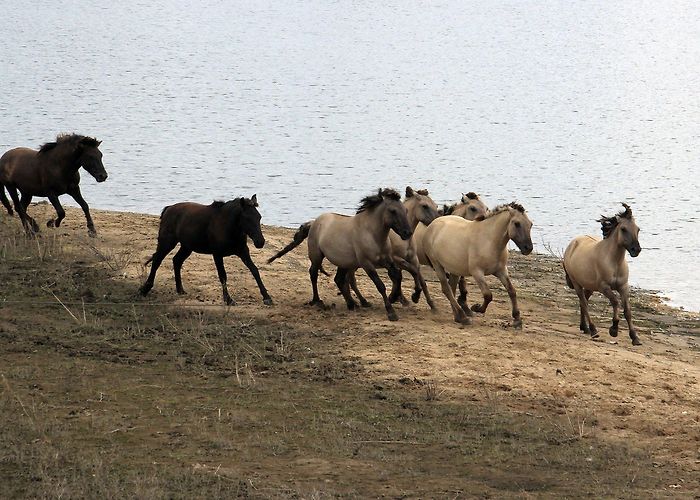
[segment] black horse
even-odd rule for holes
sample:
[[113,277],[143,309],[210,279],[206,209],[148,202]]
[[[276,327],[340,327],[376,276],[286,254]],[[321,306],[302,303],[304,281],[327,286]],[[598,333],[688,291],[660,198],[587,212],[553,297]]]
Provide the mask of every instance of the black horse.
[[184,294],[181,277],[181,268],[183,263],[193,252],[213,255],[223,292],[223,300],[228,305],[236,304],[227,290],[227,277],[222,257],[233,255],[237,255],[248,268],[256,281],[266,305],[271,305],[272,301],[261,279],[258,269],[251,259],[246,239],[249,235],[256,248],[262,248],[265,243],[260,224],[261,216],[257,209],[258,205],[256,195],[250,199],[241,197],[227,202],[216,201],[210,205],[202,205],[197,203],[185,202],[166,207],[162,210],[156,251],[145,264],[152,262],[151,272],[144,284],[140,287],[139,292],[144,296],[152,289],[156,273],[164,258],[180,243],[180,248],[173,258],[176,289],[179,294]]
[[[108,176],[102,162],[102,154],[98,149],[101,142],[93,138],[75,134],[64,134],[57,137],[56,141],[43,144],[38,151],[28,148],[17,148],[7,151],[0,159],[0,200],[11,216],[14,212],[4,192],[5,187],[8,191],[27,233],[37,232],[39,228],[36,222],[26,213],[33,196],[48,197],[57,212],[57,218],[46,222],[49,227],[58,227],[65,216],[65,212],[59,201],[59,195],[70,194],[83,209],[87,222],[88,231],[91,236],[97,234],[86,202],[83,198],[79,188],[80,176],[78,171],[82,167],[87,171],[99,182],[105,181]],[[20,201],[18,190],[21,195]]]

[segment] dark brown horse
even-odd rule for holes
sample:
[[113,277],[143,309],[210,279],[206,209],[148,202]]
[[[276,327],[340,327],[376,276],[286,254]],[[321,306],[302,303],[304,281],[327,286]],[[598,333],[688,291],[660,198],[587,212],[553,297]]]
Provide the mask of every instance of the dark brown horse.
[[81,166],[99,182],[105,181],[108,176],[102,162],[102,154],[98,149],[101,142],[93,138],[75,134],[58,135],[55,142],[45,143],[38,151],[28,148],[15,148],[8,151],[0,157],[0,200],[11,216],[13,212],[3,188],[8,191],[25,229],[28,233],[37,232],[39,228],[35,220],[26,213],[33,196],[47,197],[57,212],[57,218],[47,221],[47,227],[58,227],[65,216],[65,212],[59,201],[59,195],[68,194],[83,208],[89,233],[93,237],[96,233],[87,203],[82,196],[79,186],[80,176],[78,172]]
[[210,205],[186,202],[166,207],[162,211],[156,252],[145,264],[152,262],[151,272],[144,284],[140,287],[139,292],[145,296],[153,286],[156,273],[164,258],[180,243],[180,248],[173,258],[177,294],[184,294],[181,277],[181,266],[192,252],[212,255],[222,287],[224,302],[228,305],[236,304],[227,290],[227,277],[222,257],[233,255],[238,256],[250,271],[256,281],[266,305],[271,305],[272,301],[261,279],[258,269],[251,259],[246,238],[251,238],[256,248],[262,248],[265,243],[260,224],[261,216],[257,209],[258,205],[256,195],[250,199],[239,198],[226,202],[216,201]]

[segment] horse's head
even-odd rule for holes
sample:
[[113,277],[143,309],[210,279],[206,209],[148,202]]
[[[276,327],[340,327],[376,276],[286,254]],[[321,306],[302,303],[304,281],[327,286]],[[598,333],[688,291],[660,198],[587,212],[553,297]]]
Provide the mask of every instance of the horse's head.
[[430,196],[427,190],[424,189],[415,191],[409,185],[406,190],[404,205],[408,214],[409,223],[413,228],[418,221],[428,226],[439,214],[437,206]]
[[240,229],[251,238],[256,248],[262,248],[265,243],[265,239],[262,233],[260,221],[261,221],[261,216],[257,208],[258,206],[257,197],[255,193],[250,199],[246,198],[241,198]]
[[531,253],[533,249],[533,244],[531,238],[531,234],[532,223],[525,212],[524,208],[518,204],[513,202],[508,205],[508,209],[511,215],[508,227],[508,236],[517,246],[523,255],[527,255]]
[[485,203],[481,200],[477,194],[473,192],[470,192],[462,195],[461,202],[464,206],[460,213],[466,220],[481,220],[488,214],[489,210]]
[[598,220],[601,224],[604,239],[611,237],[614,238],[618,246],[625,248],[632,257],[638,256],[641,251],[641,247],[638,240],[639,229],[634,219],[630,206],[622,202],[624,210],[612,217],[607,217],[603,216]]
[[97,182],[103,182],[107,179],[108,175],[102,162],[102,154],[99,149],[100,141],[90,137],[82,137],[76,145],[77,164],[82,167],[95,178]]

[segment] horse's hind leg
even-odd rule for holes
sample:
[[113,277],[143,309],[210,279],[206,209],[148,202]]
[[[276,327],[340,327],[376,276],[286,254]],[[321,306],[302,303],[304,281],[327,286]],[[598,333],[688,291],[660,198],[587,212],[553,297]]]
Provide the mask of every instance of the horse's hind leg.
[[182,266],[185,260],[191,255],[192,251],[191,249],[184,247],[181,243],[181,246],[177,253],[174,255],[173,260],[174,275],[176,284],[176,290],[178,294],[182,295],[186,293],[184,289],[182,284],[181,273]]
[[420,292],[423,291],[427,303],[432,310],[435,310],[435,305],[431,297],[426,283],[420,270],[420,265],[416,259],[412,262],[406,260],[403,268],[411,274],[414,279],[415,286],[415,290],[412,296],[413,301],[416,303],[420,296]]
[[28,213],[28,208],[31,203],[33,196],[25,193],[21,193],[21,197],[20,201],[25,214],[34,231],[37,232],[39,231],[39,227],[34,218],[31,217]]
[[316,264],[318,263],[312,261],[312,263],[309,269],[310,279],[312,287],[312,300],[307,305],[317,305],[323,308],[324,304],[320,298],[318,292],[318,276],[320,267],[320,263]]
[[512,309],[513,326],[516,328],[522,328],[522,323],[521,316],[518,305],[516,291],[509,276],[507,268],[504,269],[496,273],[495,275],[501,282],[504,286],[508,294],[511,301]]
[[468,291],[466,285],[466,280],[464,276],[460,276],[458,284],[460,293],[457,300],[461,307],[466,311],[468,310],[471,311],[468,306],[468,299],[467,301]]
[[228,291],[227,286],[227,277],[225,269],[222,255],[213,255],[213,259],[215,263],[217,269],[218,275],[222,288],[223,299],[226,304],[230,306],[235,305],[235,301],[231,297]]
[[348,275],[349,270],[347,269],[338,267],[334,280],[345,300],[348,309],[353,310],[357,308],[358,304],[355,302],[350,294],[349,283],[350,279]]
[[5,186],[2,184],[0,184],[0,201],[7,211],[10,216],[14,216],[14,212],[11,204],[5,193]]
[[615,293],[610,286],[604,285],[601,289],[601,293],[606,296],[609,300],[613,309],[612,325],[610,326],[609,331],[610,336],[617,337],[618,333],[619,317],[619,301]]
[[394,303],[399,302],[403,305],[408,305],[408,301],[403,294],[401,286],[402,280],[402,274],[399,270],[399,273],[397,273],[395,278],[392,278],[392,289],[389,295],[390,302]]
[[441,284],[442,290],[451,305],[455,322],[466,324],[471,324],[471,320],[462,309],[457,302],[455,298],[448,280],[449,279],[443,267],[439,263],[434,263],[433,267]]
[[619,290],[620,296],[622,300],[625,318],[628,324],[629,331],[629,335],[632,341],[633,345],[637,346],[642,344],[634,327],[632,323],[632,318],[631,309],[629,301],[629,290],[627,284],[624,284]]
[[[35,233],[39,231],[39,229],[35,222],[33,222],[33,219],[29,218],[19,198],[18,192],[16,187],[12,186],[5,186],[8,192],[21,221],[26,233],[29,235],[33,235]],[[31,220],[34,224],[29,224]]]
[[156,251],[146,264],[150,261],[151,263],[151,269],[149,275],[143,285],[139,288],[139,292],[142,296],[146,296],[153,287],[156,273],[161,264],[164,259],[173,249],[177,245],[177,241],[167,240],[159,238]]
[[597,329],[591,322],[588,307],[588,300],[593,292],[584,289],[576,283],[572,283],[579,299],[580,307],[580,330],[594,338],[598,338]]
[[476,304],[471,307],[473,311],[481,313],[485,313],[489,304],[492,300],[492,294],[485,279],[484,273],[480,269],[472,274],[482,293],[483,299],[482,305]]
[[255,264],[252,260],[249,253],[247,246],[246,245],[245,251],[240,257],[242,261],[250,271],[256,281],[263,299],[263,303],[266,305],[272,305],[273,303],[272,299],[263,283],[258,269]]
[[54,195],[48,197],[51,203],[56,210],[57,216],[55,220],[53,219],[47,221],[47,227],[60,227],[61,222],[65,217],[65,211],[60,203],[59,198]]
[[452,275],[448,275],[448,281],[453,295],[455,295],[458,283],[460,286],[460,295],[457,299],[457,303],[467,316],[471,317],[473,314],[467,303],[467,298],[466,289],[465,287],[464,294],[464,298],[461,302],[462,294],[461,286],[464,279],[462,276]]

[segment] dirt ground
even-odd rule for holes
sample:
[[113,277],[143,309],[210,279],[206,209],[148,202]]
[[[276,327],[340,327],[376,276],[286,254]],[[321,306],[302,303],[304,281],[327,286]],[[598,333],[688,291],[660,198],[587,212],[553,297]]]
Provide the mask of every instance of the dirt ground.
[[[193,255],[182,268],[186,296],[176,295],[170,259],[165,260],[147,299],[135,294],[145,276],[142,264],[154,251],[159,218],[147,215],[99,211],[93,213],[99,236],[89,239],[80,210],[68,209],[64,226],[27,240],[16,219],[0,213],[0,360],[0,476],[0,496],[211,497],[304,498],[349,497],[663,497],[700,498],[700,320],[698,315],[667,307],[657,296],[634,289],[633,313],[643,346],[632,347],[623,320],[617,340],[606,335],[612,311],[600,295],[593,298],[592,311],[602,334],[596,342],[578,332],[578,299],[565,285],[559,261],[553,256],[512,254],[510,268],[523,314],[523,329],[511,329],[509,298],[497,280],[491,280],[494,300],[485,315],[476,315],[472,326],[458,326],[431,270],[424,271],[438,310],[432,313],[424,302],[397,308],[399,322],[388,322],[377,291],[362,272],[357,273],[359,285],[374,307],[348,312],[331,278],[320,277],[320,297],[333,306],[325,311],[305,305],[311,296],[305,245],[268,266],[264,260],[291,240],[294,230],[264,226],[265,249],[251,251],[275,305],[264,306],[254,281],[237,257],[226,258],[230,291],[238,305],[225,307],[211,256]],[[49,219],[50,207],[42,203],[29,208],[38,221]],[[477,287],[470,281],[470,301],[481,299]]]

